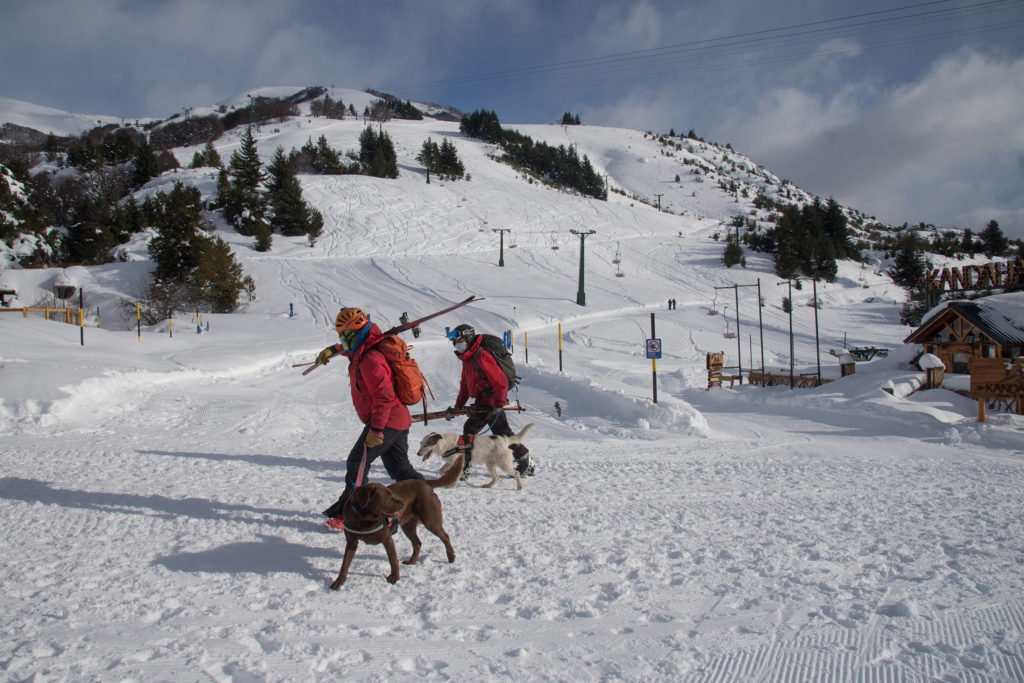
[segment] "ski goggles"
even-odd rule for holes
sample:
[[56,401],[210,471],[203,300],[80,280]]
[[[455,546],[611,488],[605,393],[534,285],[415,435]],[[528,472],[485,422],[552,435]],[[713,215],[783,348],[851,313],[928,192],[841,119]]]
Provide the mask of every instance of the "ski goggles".
[[452,330],[447,333],[447,337],[450,341],[455,342],[463,337],[462,331],[456,330]]

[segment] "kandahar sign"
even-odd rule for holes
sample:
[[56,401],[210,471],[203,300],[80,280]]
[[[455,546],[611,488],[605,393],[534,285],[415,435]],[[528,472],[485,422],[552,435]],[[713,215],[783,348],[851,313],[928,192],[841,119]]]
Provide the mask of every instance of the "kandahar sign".
[[930,269],[925,278],[924,283],[927,291],[954,291],[999,288],[1011,288],[1024,286],[1024,262],[1017,260],[1004,262],[992,262],[980,265],[966,265],[959,267],[948,267],[941,269]]
[[980,399],[986,398],[1001,399],[1024,399],[1024,365],[1021,359],[1011,360],[995,358],[972,359],[969,366],[970,372],[970,392],[972,397]]

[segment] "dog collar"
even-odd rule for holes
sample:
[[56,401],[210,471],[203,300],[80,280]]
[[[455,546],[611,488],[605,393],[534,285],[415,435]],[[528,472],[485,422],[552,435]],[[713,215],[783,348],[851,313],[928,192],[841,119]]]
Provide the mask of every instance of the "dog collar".
[[368,530],[355,530],[348,527],[343,528],[345,531],[360,535],[367,535],[375,533],[390,527],[390,520],[387,524],[383,522],[375,527]]
[[[368,530],[355,530],[345,526],[345,531],[347,531],[359,535],[369,535],[390,527],[395,522],[393,518],[385,516],[384,520],[376,526]],[[349,507],[358,515],[361,513],[352,505]]]

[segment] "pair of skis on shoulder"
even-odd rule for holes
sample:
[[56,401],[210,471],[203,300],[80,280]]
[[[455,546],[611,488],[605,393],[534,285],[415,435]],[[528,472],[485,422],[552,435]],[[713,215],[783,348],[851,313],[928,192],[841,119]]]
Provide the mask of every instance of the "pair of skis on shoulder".
[[[446,308],[427,315],[415,320],[402,323],[385,331],[383,334],[397,334],[411,329],[424,322],[454,310],[470,303],[483,300],[483,296],[479,298],[474,295],[472,295],[466,299]],[[293,368],[309,366],[302,374],[307,375],[318,367],[315,360],[311,362],[292,364]]]
[[[445,419],[466,414],[471,412],[472,408],[462,408],[457,410],[448,410],[428,412],[412,415],[411,419],[413,423],[422,422],[426,425],[430,420]],[[529,406],[524,406],[519,402],[505,406],[501,409],[506,412],[518,412],[535,411],[545,413],[557,417],[562,417],[562,406],[557,400],[552,408]]]

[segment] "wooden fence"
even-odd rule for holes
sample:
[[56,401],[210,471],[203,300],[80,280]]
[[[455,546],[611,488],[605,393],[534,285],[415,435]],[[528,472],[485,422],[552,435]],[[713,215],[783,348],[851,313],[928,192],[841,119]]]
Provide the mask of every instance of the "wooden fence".
[[[0,313],[11,312],[21,312],[26,319],[30,313],[43,313],[47,321],[53,319],[59,321],[62,317],[64,322],[77,325],[81,325],[81,310],[70,308],[42,308],[27,307],[23,308],[0,308]],[[50,317],[53,313],[53,318]]]
[[[766,371],[754,370],[749,372],[747,381],[751,384],[760,384],[764,386],[790,386],[790,376],[788,372],[773,373]],[[793,386],[803,388],[812,388],[820,385],[816,374],[807,373],[809,374],[794,374],[792,377]],[[821,378],[820,384],[828,383],[834,380],[827,378]]]

